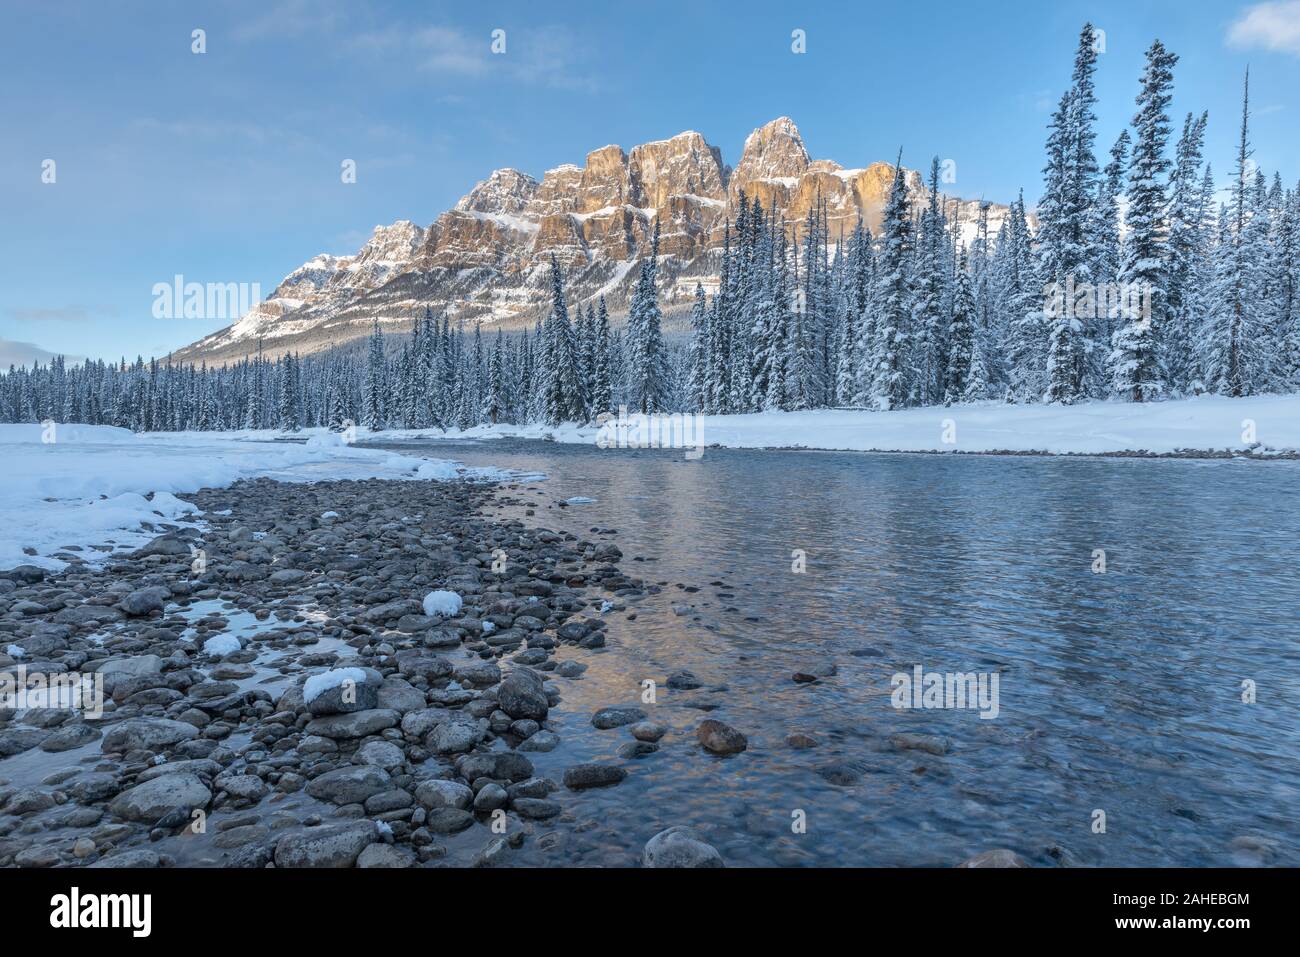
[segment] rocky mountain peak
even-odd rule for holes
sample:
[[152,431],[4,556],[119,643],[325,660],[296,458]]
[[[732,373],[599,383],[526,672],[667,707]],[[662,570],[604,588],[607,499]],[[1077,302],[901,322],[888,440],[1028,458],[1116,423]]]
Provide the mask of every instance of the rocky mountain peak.
[[390,225],[375,227],[371,238],[362,248],[355,258],[356,264],[385,263],[409,263],[425,240],[425,229],[407,220],[400,220]]
[[[811,160],[795,123],[781,116],[750,133],[734,172],[725,165],[720,150],[694,130],[624,149],[612,144],[588,152],[583,165],[564,164],[548,170],[539,180],[511,167],[495,170],[425,229],[407,220],[379,227],[354,257],[316,256],[286,278],[269,298],[236,323],[175,354],[180,361],[239,359],[255,351],[261,338],[271,347],[310,351],[366,334],[375,318],[401,332],[427,307],[464,321],[528,323],[547,307],[549,292],[547,267],[553,255],[565,270],[570,304],[584,304],[604,295],[615,314],[624,307],[657,222],[661,231],[660,295],[666,312],[689,306],[697,282],[716,289],[717,250],[722,244],[727,222],[735,220],[741,192],[783,217],[792,236],[801,233],[808,212],[823,204],[832,242],[849,235],[860,220],[877,231],[896,169],[888,162],[847,169],[830,159]],[[972,235],[980,203],[945,198],[945,207],[966,242]],[[917,208],[929,200],[920,174],[905,170],[910,202]],[[990,230],[995,233],[1007,207],[991,209]]]
[[796,126],[789,117],[780,117],[760,127],[751,133],[745,142],[741,158],[731,177],[731,187],[734,192],[747,183],[762,180],[790,180],[802,176],[810,164],[809,156]]
[[534,178],[512,168],[504,168],[493,171],[486,180],[479,183],[466,195],[459,200],[454,209],[458,211],[473,211],[498,214],[517,215],[524,211],[537,192],[539,184]]

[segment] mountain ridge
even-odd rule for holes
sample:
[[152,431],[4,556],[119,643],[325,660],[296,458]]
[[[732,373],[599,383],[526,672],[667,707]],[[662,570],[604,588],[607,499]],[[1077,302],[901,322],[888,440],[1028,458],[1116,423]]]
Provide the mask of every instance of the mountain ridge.
[[[425,228],[408,219],[376,227],[369,240],[351,257],[320,253],[287,275],[268,297],[231,325],[173,353],[171,361],[220,363],[237,360],[257,352],[317,351],[367,334],[374,319],[391,331],[405,331],[426,306],[460,320],[514,327],[531,324],[548,306],[549,286],[545,273],[552,256],[564,267],[570,302],[582,304],[605,295],[615,316],[625,307],[639,259],[648,251],[656,220],[661,227],[660,296],[666,314],[688,307],[698,282],[710,293],[718,286],[717,264],[728,221],[734,220],[740,196],[778,210],[795,236],[808,210],[824,201],[830,237],[848,236],[860,219],[875,231],[896,169],[881,161],[848,170],[833,160],[811,158],[794,121],[784,115],[752,131],[734,168],[725,164],[720,150],[694,129],[625,149],[614,143],[589,151],[584,165],[560,164],[537,178],[510,166],[495,170]],[[981,201],[941,197],[970,241]],[[910,200],[917,208],[930,198],[919,174],[904,167]],[[995,232],[1008,207],[989,203],[990,234]]]

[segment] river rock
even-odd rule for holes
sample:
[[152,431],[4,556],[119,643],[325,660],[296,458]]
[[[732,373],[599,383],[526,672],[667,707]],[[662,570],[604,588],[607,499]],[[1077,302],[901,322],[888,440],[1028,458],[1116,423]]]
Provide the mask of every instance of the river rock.
[[157,674],[162,671],[163,661],[158,655],[148,654],[137,656],[111,659],[102,663],[96,670],[105,676],[113,674],[123,674],[133,676],[139,676],[151,674]]
[[227,773],[216,776],[215,787],[225,792],[235,799],[251,802],[259,801],[267,792],[266,784],[256,774],[237,774]]
[[410,850],[382,843],[372,843],[363,850],[356,860],[356,867],[361,868],[408,868],[415,867],[417,863],[415,855]]
[[375,709],[345,714],[338,714],[315,718],[308,723],[304,730],[307,735],[317,735],[337,740],[346,740],[363,738],[397,725],[400,719],[398,712],[390,709]]
[[738,753],[746,750],[748,742],[744,734],[723,722],[712,719],[707,719],[701,723],[697,731],[697,739],[705,749],[715,754],[726,755]]
[[43,729],[27,727],[16,727],[0,731],[0,758],[8,757],[19,754],[36,747],[52,733]]
[[60,752],[72,750],[90,743],[100,738],[101,734],[100,729],[91,724],[83,722],[77,722],[65,726],[52,734],[41,742],[40,748],[47,752]]
[[998,848],[983,852],[964,861],[956,866],[960,868],[1026,868],[1030,866],[1021,856],[1011,850],[1003,848]]
[[540,730],[519,743],[518,750],[523,752],[538,753],[550,752],[560,745],[561,739],[557,734],[544,730]]
[[172,557],[190,556],[191,550],[190,543],[185,539],[173,533],[169,533],[156,537],[142,547],[130,554],[132,558],[142,558],[157,555]]
[[[308,712],[316,716],[324,716],[353,713],[377,709],[379,692],[383,679],[380,673],[372,669],[338,669],[315,678],[324,679],[327,675],[341,680],[339,684],[321,691],[310,701],[305,701]],[[310,688],[311,678],[305,688]]]
[[118,603],[118,607],[128,615],[137,617],[147,615],[153,611],[162,611],[171,595],[171,590],[163,586],[150,586],[130,592]]
[[642,709],[634,707],[607,707],[599,710],[592,717],[591,724],[598,729],[608,730],[639,722],[645,721],[647,716]]
[[170,813],[179,812],[188,816],[188,812],[197,808],[206,808],[212,797],[211,790],[195,775],[184,771],[160,776],[121,793],[109,804],[109,810],[116,816],[128,820],[152,824]]
[[92,863],[89,867],[99,869],[154,869],[160,867],[162,862],[157,853],[146,849],[136,849],[116,853]]
[[432,810],[449,807],[462,810],[467,809],[475,798],[471,788],[458,782],[440,779],[430,779],[422,782],[416,787],[415,798],[425,809]]
[[593,763],[574,765],[566,769],[563,776],[563,785],[572,790],[576,790],[615,785],[626,779],[627,771],[623,768],[613,765]]
[[514,669],[498,688],[498,702],[501,710],[514,719],[526,718],[541,721],[546,719],[549,709],[549,703],[545,692],[542,678],[534,671],[521,667]]
[[628,729],[635,739],[639,741],[654,743],[659,741],[667,732],[667,728],[660,724],[649,721],[641,721],[631,725]]
[[822,678],[834,676],[837,672],[837,668],[833,663],[821,662],[810,662],[797,667],[793,673],[793,680],[797,683],[810,683]]
[[468,752],[486,736],[486,730],[477,722],[467,716],[457,715],[454,719],[441,723],[431,732],[426,740],[426,746],[436,754],[449,754]]
[[362,745],[356,753],[355,760],[363,764],[375,766],[390,771],[401,767],[405,762],[406,758],[401,748],[389,741],[383,740],[371,740]]
[[512,800],[510,807],[522,818],[530,820],[547,820],[557,816],[561,813],[561,805],[556,802],[539,798],[520,797]]
[[506,751],[483,754],[468,754],[457,759],[456,769],[460,776],[471,782],[480,777],[486,777],[497,780],[523,781],[533,776],[534,770],[530,761],[523,755],[513,751]]
[[111,727],[104,733],[101,746],[104,753],[146,750],[155,752],[199,736],[198,729],[189,723],[163,718],[138,718],[128,720]]
[[720,853],[712,846],[705,842],[689,827],[676,826],[654,835],[646,844],[643,853],[643,866],[649,868],[720,868],[725,866]]
[[353,866],[363,850],[375,842],[378,830],[374,822],[367,820],[343,825],[314,828],[301,833],[286,835],[277,842],[274,853],[276,867],[293,868],[343,868]]
[[327,772],[308,782],[305,789],[310,796],[340,805],[361,803],[371,796],[391,788],[391,777],[383,769],[371,766],[362,765],[335,769]]
[[425,826],[432,832],[438,834],[452,834],[461,832],[474,825],[476,819],[468,811],[449,807],[445,807],[431,811],[427,816]]
[[935,755],[947,754],[951,747],[949,739],[942,736],[920,733],[897,733],[892,735],[889,740],[891,746],[897,750],[918,750]]

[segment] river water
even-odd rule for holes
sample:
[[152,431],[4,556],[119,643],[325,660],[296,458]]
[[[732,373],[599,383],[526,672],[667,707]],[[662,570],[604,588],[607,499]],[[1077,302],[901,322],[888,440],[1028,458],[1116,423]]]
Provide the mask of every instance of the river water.
[[[601,540],[592,528],[616,528],[624,569],[661,589],[608,615],[610,642],[602,652],[561,649],[591,666],[580,680],[557,679],[564,698],[552,715],[563,745],[532,758],[542,774],[582,761],[615,761],[630,769],[627,781],[577,797],[578,827],[526,852],[536,862],[632,864],[650,835],[675,823],[695,826],[732,864],[948,866],[988,848],[1009,847],[1035,864],[1168,865],[1300,864],[1300,496],[1297,463],[709,450],[698,462],[671,451],[627,450],[507,439],[484,442],[404,440],[395,449],[546,474],[512,493],[534,502],[535,515],[507,505],[495,513]],[[997,709],[895,708],[891,678],[919,666],[926,672],[997,675]],[[658,752],[632,761],[615,757],[627,729],[595,730],[589,716],[608,705],[636,705],[670,729]],[[693,731],[706,716],[725,721],[748,735],[748,750],[726,758],[698,746]],[[934,735],[949,745],[943,754],[899,746],[901,732]],[[694,672],[704,687],[674,691],[663,684],[679,668]],[[836,674],[800,684],[793,673],[834,664]],[[785,738],[796,731],[816,740],[816,748],[791,748]],[[657,682],[655,704],[641,702],[645,679]],[[559,507],[572,496],[596,501]]]

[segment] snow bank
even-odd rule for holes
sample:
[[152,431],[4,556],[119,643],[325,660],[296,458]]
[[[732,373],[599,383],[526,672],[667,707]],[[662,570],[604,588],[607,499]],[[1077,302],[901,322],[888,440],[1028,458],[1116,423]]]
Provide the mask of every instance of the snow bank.
[[466,468],[455,463],[350,446],[340,434],[312,429],[305,442],[276,442],[277,432],[135,434],[127,430],[108,426],[0,424],[0,569],[28,562],[55,569],[65,562],[47,556],[67,546],[81,546],[80,556],[93,563],[109,554],[93,546],[137,547],[159,532],[142,530],[142,524],[181,523],[200,515],[198,508],[178,497],[205,487],[225,487],[242,478],[266,476],[283,481],[379,478],[421,480],[501,480],[512,473],[492,468]]
[[459,613],[462,605],[462,599],[456,592],[441,590],[428,593],[423,600],[423,607],[426,615],[431,617],[440,616],[444,618],[449,618]]
[[[1152,403],[1090,402],[1072,406],[971,404],[894,411],[832,410],[701,416],[703,444],[731,448],[793,448],[893,452],[1041,452],[1055,454],[1101,454],[1123,452],[1172,453],[1182,451],[1240,451],[1259,443],[1257,450],[1300,451],[1300,395],[1235,398],[1212,396]],[[595,444],[601,430],[596,426],[567,424],[558,427],[496,425],[463,430],[383,433],[390,440],[421,437],[467,439],[515,437]]]
[[310,677],[306,680],[303,690],[304,702],[310,703],[325,692],[351,681],[355,687],[365,683],[366,674],[361,668],[349,667],[331,670]]

